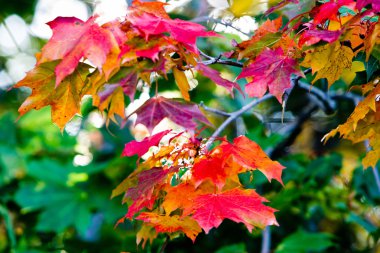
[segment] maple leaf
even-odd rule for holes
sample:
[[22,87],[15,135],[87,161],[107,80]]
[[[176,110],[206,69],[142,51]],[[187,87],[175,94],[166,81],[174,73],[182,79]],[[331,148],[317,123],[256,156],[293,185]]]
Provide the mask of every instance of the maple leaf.
[[137,113],[137,118],[135,124],[142,124],[146,126],[151,133],[153,129],[159,122],[165,118],[167,118],[171,120],[175,123],[189,130],[194,130],[197,126],[196,122],[193,120],[197,120],[208,125],[212,125],[211,124],[199,109],[197,105],[193,103],[172,99],[169,99],[159,96],[150,99],[146,102],[133,113],[131,114]]
[[302,33],[299,39],[298,43],[300,46],[305,45],[309,46],[317,43],[321,41],[321,40],[327,42],[331,43],[334,42],[339,39],[340,36],[342,32],[339,30],[333,31],[316,29],[315,25],[308,24],[309,29]]
[[93,105],[98,107],[99,110],[102,111],[108,110],[107,117],[106,125],[108,126],[110,118],[113,122],[118,123],[114,115],[118,115],[124,119],[125,117],[125,109],[124,96],[123,89],[117,84],[104,85],[102,92],[101,90],[97,95],[93,97]]
[[126,144],[122,153],[123,156],[132,156],[137,154],[140,157],[147,153],[150,147],[155,146],[157,146],[162,138],[170,132],[171,132],[171,130],[167,130],[158,133],[151,136],[145,137],[142,141],[138,142],[136,141],[132,141]]
[[233,82],[230,81],[221,77],[219,72],[199,62],[195,68],[195,69],[199,71],[200,73],[214,82],[218,85],[222,86],[225,88],[233,95],[232,91],[235,87],[242,95],[243,93],[240,87],[237,83]]
[[[263,173],[268,179],[270,182],[273,178],[282,184],[282,180],[281,177],[282,171],[285,167],[279,163],[270,159],[261,148],[259,145],[244,136],[240,136],[235,138],[232,144],[226,141],[223,142],[217,149],[223,150],[222,151],[223,156],[226,162],[230,156],[234,159],[232,160],[245,168],[252,169],[257,169]],[[242,169],[237,173],[244,172],[248,169]]]
[[379,81],[376,79],[372,82],[363,86],[363,91],[370,90],[369,94],[356,106],[354,110],[345,123],[340,125],[335,129],[324,136],[322,140],[327,140],[339,133],[341,137],[350,140],[355,143],[361,142],[369,139],[369,143],[373,150],[367,153],[362,162],[364,167],[366,168],[371,166],[374,167],[378,161],[380,156],[380,138],[379,134],[380,130],[380,123],[376,119],[375,112],[376,114],[376,97],[380,92],[380,85],[376,85],[374,84]]
[[[183,209],[188,206],[191,206],[193,202],[193,198],[198,194],[195,190],[195,186],[190,183],[186,182],[187,183],[182,183],[176,186],[168,186],[165,190],[167,194],[166,195],[164,200],[162,204],[162,206],[167,214],[169,214],[179,208]],[[182,213],[184,217],[190,213]]]
[[292,87],[291,76],[293,74],[304,76],[302,72],[297,69],[297,61],[285,55],[284,54],[282,48],[277,48],[273,50],[266,48],[250,65],[244,68],[238,78],[238,79],[250,77],[254,79],[246,85],[246,91],[250,97],[262,97],[268,88],[270,93],[274,95],[281,104],[282,101],[282,96],[285,90]]
[[157,197],[154,194],[154,189],[159,188],[161,183],[163,183],[167,176],[170,171],[169,169],[165,169],[158,167],[156,167],[151,169],[143,171],[138,175],[138,182],[136,186],[128,189],[125,195],[125,198],[129,198],[133,200],[133,204],[128,208],[128,212],[126,215],[127,218],[131,218],[140,210],[145,207],[152,209],[154,203]]
[[[42,49],[38,64],[59,59],[63,60],[55,67],[56,81],[56,86],[58,86],[65,77],[73,73],[82,57],[86,58],[93,64],[100,69],[106,61],[109,53],[113,51],[114,57],[118,55],[119,51],[118,43],[109,30],[98,26],[95,22],[95,17],[92,17],[85,22],[79,19],[72,17],[59,17],[48,23],[53,31],[53,35],[46,45]],[[107,72],[107,78],[112,70],[112,69]]]
[[311,11],[316,13],[315,17],[313,22],[315,25],[322,24],[328,20],[333,20],[338,21],[338,16],[337,18],[339,8],[345,5],[351,4],[353,0],[336,0],[338,1],[333,0],[335,1],[330,1],[323,4],[319,6],[314,8],[315,9]]
[[189,101],[190,101],[190,97],[188,91],[190,90],[190,86],[186,76],[184,72],[175,67],[173,69],[173,73],[176,83],[179,88],[184,99],[184,100]]
[[157,2],[158,1],[148,2],[142,2],[139,0],[133,0],[132,5],[128,9],[138,13],[148,13],[153,14],[159,17],[166,18],[170,18],[166,12],[164,6],[168,5],[167,3]]
[[215,184],[220,191],[225,184],[227,178],[228,178],[229,174],[226,169],[223,165],[224,159],[220,156],[213,156],[199,161],[195,163],[192,169],[192,178],[195,182],[195,187],[199,186],[204,180],[209,180]]
[[152,13],[142,12],[133,12],[133,11],[128,14],[128,20],[145,35],[145,39],[148,40],[149,36],[154,35],[161,35],[159,34],[169,33],[172,38],[177,41],[184,44],[186,48],[193,52],[198,52],[195,44],[198,37],[221,36],[211,31],[206,31],[205,27],[201,25],[191,22],[178,19],[171,19],[167,17],[158,16]]
[[263,228],[269,225],[278,225],[274,215],[275,209],[263,205],[262,202],[266,202],[267,200],[259,195],[253,190],[249,189],[245,190],[237,189],[233,189],[221,193],[203,194],[195,197],[192,206],[186,207],[191,209],[193,213],[193,217],[207,234],[211,228],[216,228],[221,224],[224,219],[229,219],[237,223],[241,222],[244,223],[248,230],[250,231],[255,227]]
[[318,47],[312,52],[306,55],[305,59],[300,65],[306,67],[311,67],[313,74],[317,73],[313,81],[313,83],[322,78],[326,78],[330,87],[335,81],[339,79],[343,71],[347,69],[348,71],[352,65],[352,60],[354,56],[354,53],[351,48],[340,44],[338,41],[334,43]]
[[153,241],[157,236],[157,233],[154,228],[143,223],[140,229],[136,234],[136,244],[139,245],[142,241],[142,248],[144,249],[147,242],[148,241],[149,241],[151,245]]
[[380,44],[380,22],[378,21],[377,23],[371,24],[367,35],[365,40],[364,41],[364,45],[366,53],[366,61],[368,61],[373,49],[376,44]]
[[17,83],[14,87],[16,88],[24,86],[32,89],[32,93],[22,104],[19,109],[20,117],[32,109],[38,110],[50,104],[51,108],[52,121],[62,130],[68,121],[69,122],[74,115],[80,113],[80,103],[83,95],[80,93],[84,85],[83,81],[89,73],[88,70],[89,66],[85,64],[79,64],[75,72],[65,78],[59,87],[55,88],[55,77],[54,70],[59,62],[57,61],[40,64],[27,73],[26,77]]
[[358,10],[362,10],[365,7],[369,5],[372,5],[372,9],[376,12],[380,12],[380,2],[377,0],[357,0],[356,5],[356,6]]
[[266,20],[255,32],[251,39],[242,42],[237,45],[238,59],[243,59],[241,58],[255,56],[267,47],[275,43],[280,39],[282,35],[279,31],[282,25],[282,16],[274,20]]
[[157,232],[166,233],[182,232],[194,242],[196,237],[202,230],[196,221],[192,218],[187,216],[185,217],[181,217],[177,215],[170,216],[164,215],[166,216],[155,213],[142,212],[136,219],[141,220],[154,227]]

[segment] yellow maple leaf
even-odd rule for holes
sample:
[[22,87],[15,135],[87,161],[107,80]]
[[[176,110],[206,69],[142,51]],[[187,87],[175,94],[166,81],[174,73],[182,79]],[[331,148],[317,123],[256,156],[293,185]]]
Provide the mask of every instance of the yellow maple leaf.
[[234,16],[239,18],[240,17],[247,15],[251,15],[252,16],[257,15],[265,11],[268,7],[268,2],[263,0],[255,0],[251,1],[243,0],[229,0],[229,9],[228,9]]
[[380,92],[380,85],[372,85],[378,83],[378,79],[375,79],[372,84],[363,85],[363,90],[367,91],[369,87],[373,87],[372,91],[365,97],[365,99],[358,104],[353,112],[347,120],[347,121],[325,135],[322,140],[326,140],[334,136],[339,133],[342,138],[350,140],[354,143],[362,142],[367,140],[369,141],[369,145],[372,149],[367,153],[362,162],[363,166],[367,168],[371,166],[374,167],[380,158],[380,121],[376,120],[375,116],[376,110],[376,97]]
[[143,223],[142,226],[136,235],[136,244],[139,245],[142,241],[142,248],[144,249],[145,246],[148,240],[149,241],[151,245],[153,241],[157,236],[157,233],[154,228],[150,226]]
[[183,97],[186,101],[190,101],[190,97],[188,91],[190,90],[190,86],[187,78],[184,72],[175,67],[171,70],[173,70],[173,74],[178,87],[180,90]]
[[154,227],[157,232],[168,233],[181,232],[194,241],[196,237],[202,230],[198,223],[192,218],[188,216],[184,217],[181,217],[177,215],[170,216],[166,215],[161,215],[156,213],[146,212],[142,212],[136,219],[142,220],[146,223]]
[[62,131],[66,123],[70,121],[74,115],[80,113],[80,104],[83,96],[80,92],[84,86],[84,81],[89,72],[88,70],[90,66],[82,63],[80,63],[75,71],[61,82],[59,86],[55,88],[55,76],[54,71],[59,61],[54,61],[40,64],[27,73],[26,77],[16,84],[14,87],[17,88],[25,86],[32,89],[32,93],[22,104],[19,109],[20,116],[33,109],[38,110],[46,106],[51,106],[52,120]]
[[355,78],[357,72],[365,71],[365,67],[363,62],[359,61],[353,61],[350,69],[344,69],[342,73],[342,80],[347,84],[351,84]]
[[343,71],[347,69],[351,69],[352,63],[352,58],[354,57],[354,53],[351,48],[340,44],[339,42],[336,42],[332,44],[327,44],[323,46],[318,47],[312,52],[307,54],[304,60],[300,65],[306,67],[311,67],[313,74],[317,73],[313,81],[313,83],[322,78],[326,78],[329,86],[330,86],[341,77]]

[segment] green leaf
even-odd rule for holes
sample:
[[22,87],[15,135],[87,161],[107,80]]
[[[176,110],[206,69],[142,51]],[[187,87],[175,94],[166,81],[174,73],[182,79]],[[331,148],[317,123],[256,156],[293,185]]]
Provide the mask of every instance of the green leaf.
[[298,230],[297,232],[292,234],[283,240],[281,244],[279,244],[274,253],[296,253],[317,252],[326,252],[325,250],[334,245],[332,241],[333,235],[326,233],[310,233],[303,230]]
[[216,253],[247,253],[247,251],[245,245],[242,243],[238,243],[240,244],[236,244],[225,246],[217,250]]

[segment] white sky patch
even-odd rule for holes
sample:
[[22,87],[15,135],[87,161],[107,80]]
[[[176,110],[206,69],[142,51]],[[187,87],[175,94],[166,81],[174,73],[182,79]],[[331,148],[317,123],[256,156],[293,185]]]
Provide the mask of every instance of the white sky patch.
[[51,37],[52,33],[50,27],[46,23],[53,20],[58,16],[69,17],[76,17],[85,21],[89,18],[89,11],[87,7],[83,2],[76,0],[39,0],[37,4],[33,21],[30,27],[32,34],[39,37],[47,39]]
[[[242,40],[246,40],[250,38],[250,37],[245,34],[250,34],[259,27],[258,26],[258,25],[252,17],[248,16],[244,16],[240,18],[230,19],[232,18],[223,18],[222,21],[225,24],[221,24],[219,23],[215,24],[214,29],[217,32],[221,32],[238,35]],[[228,25],[223,25],[226,24]]]
[[94,111],[90,113],[88,117],[88,122],[96,128],[100,128],[105,124],[105,120],[104,116],[100,113],[96,111]]
[[0,89],[6,89],[11,85],[14,83],[11,78],[8,74],[8,73],[4,71],[0,71]]
[[23,53],[18,53],[20,54],[17,54],[12,57],[8,58],[6,65],[7,71],[12,80],[17,82],[18,81],[25,77],[27,71],[29,71],[32,69],[36,62],[36,60],[34,56]]
[[30,48],[30,39],[28,31],[28,27],[22,18],[16,15],[12,15],[3,20],[6,25],[2,24],[0,26],[0,51],[1,55],[7,56],[15,54],[23,50]]
[[169,4],[164,7],[167,12],[172,12],[178,8],[180,8],[182,7],[191,1],[192,0],[170,0],[168,1],[164,0],[160,0],[160,2],[163,2]]
[[98,23],[102,24],[119,18],[121,19],[126,16],[127,8],[127,4],[125,0],[95,0],[94,2],[93,0],[94,10],[94,14],[100,16],[97,20]]
[[210,16],[217,19],[221,19],[222,23],[229,25],[217,24],[213,27],[216,32],[222,32],[226,33],[235,34],[239,36],[242,40],[246,40],[250,38],[245,34],[250,34],[258,28],[258,24],[255,21],[251,16],[243,16],[239,18],[235,18],[233,14],[228,11],[230,6],[227,0],[206,0],[210,5],[215,8],[210,14]]

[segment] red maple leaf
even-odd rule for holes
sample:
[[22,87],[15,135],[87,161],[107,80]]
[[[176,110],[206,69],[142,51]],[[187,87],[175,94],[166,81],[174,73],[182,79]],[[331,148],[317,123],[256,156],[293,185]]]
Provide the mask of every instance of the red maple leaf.
[[126,144],[122,153],[123,156],[132,156],[137,154],[140,158],[142,156],[147,152],[148,152],[149,148],[153,146],[157,146],[162,138],[170,132],[172,130],[166,130],[145,138],[141,141],[140,142],[134,141],[132,141]]
[[85,22],[74,17],[59,17],[48,23],[53,31],[53,35],[46,45],[42,49],[38,64],[59,59],[63,60],[55,67],[56,83],[57,87],[65,77],[73,73],[82,57],[86,58],[93,64],[100,69],[106,61],[108,55],[112,50],[116,56],[120,49],[116,40],[110,31],[101,27],[95,23],[96,17],[92,17]]
[[172,38],[177,41],[184,44],[185,47],[193,52],[197,52],[196,44],[196,40],[198,37],[219,36],[214,32],[210,31],[206,31],[206,28],[204,26],[191,22],[178,19],[172,19],[165,17],[158,16],[154,14],[145,12],[131,12],[128,16],[128,20],[145,35],[145,39],[148,40],[149,36],[154,35],[158,35],[166,33],[169,33]]
[[193,103],[183,101],[174,99],[169,99],[159,96],[150,99],[146,102],[133,113],[137,114],[136,124],[142,124],[146,126],[151,133],[153,128],[165,118],[167,118],[171,120],[175,123],[189,130],[193,130],[197,127],[197,123],[193,120],[197,120],[208,125],[212,125],[211,124],[199,109],[197,105]]
[[195,187],[199,186],[203,181],[208,180],[212,181],[216,185],[219,190],[224,186],[228,175],[225,168],[223,164],[224,159],[219,156],[215,156],[203,159],[198,162],[194,164],[192,171],[192,178],[195,183]]
[[245,89],[249,96],[256,97],[262,97],[267,90],[277,98],[280,103],[282,102],[282,96],[286,89],[291,88],[291,75],[294,74],[304,76],[302,72],[297,69],[297,61],[284,54],[282,48],[279,47],[273,50],[266,48],[261,54],[257,56],[253,63],[243,69],[241,73],[238,77],[238,79],[249,77],[254,78],[251,82],[247,84]]
[[207,233],[211,230],[209,229],[218,227],[224,219],[229,219],[238,223],[243,222],[250,232],[254,227],[258,227],[262,228],[269,225],[278,225],[275,218],[274,213],[276,210],[270,207],[263,205],[262,202],[266,202],[267,200],[259,195],[253,190],[249,189],[245,190],[237,189],[233,189],[221,193],[203,194],[195,197],[191,206],[186,207],[192,209],[194,218],[205,232]]
[[309,29],[302,33],[299,39],[298,45],[301,46],[305,45],[309,46],[317,43],[322,40],[323,41],[331,43],[339,39],[339,38],[342,33],[342,31],[338,30],[334,31],[324,30],[317,29],[313,24],[305,24],[307,25]]
[[281,174],[284,167],[279,163],[270,159],[261,148],[259,145],[244,136],[240,136],[235,138],[232,144],[226,141],[225,141],[216,149],[221,149],[224,158],[227,163],[229,157],[233,157],[233,161],[239,164],[244,167],[239,172],[244,172],[251,169],[257,169],[263,173],[267,177],[270,182],[274,178],[282,184]]
[[317,13],[315,14],[313,23],[316,25],[325,23],[327,20],[331,20],[338,21],[338,12],[339,8],[345,5],[348,5],[354,2],[351,0],[340,0],[334,1],[336,0],[332,0],[330,1],[325,3],[319,6],[315,7],[312,11],[313,13]]

